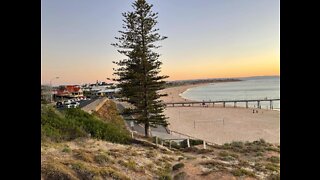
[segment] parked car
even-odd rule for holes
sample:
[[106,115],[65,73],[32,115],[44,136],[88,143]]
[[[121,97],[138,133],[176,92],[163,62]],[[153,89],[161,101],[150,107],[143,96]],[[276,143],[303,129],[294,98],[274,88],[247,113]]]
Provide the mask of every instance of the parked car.
[[57,102],[56,104],[56,108],[60,108],[63,107],[63,103],[61,102]]
[[75,108],[79,107],[80,103],[76,102],[71,102],[71,103],[66,105],[67,108]]
[[67,100],[62,103],[65,105],[70,104],[72,101],[71,100]]

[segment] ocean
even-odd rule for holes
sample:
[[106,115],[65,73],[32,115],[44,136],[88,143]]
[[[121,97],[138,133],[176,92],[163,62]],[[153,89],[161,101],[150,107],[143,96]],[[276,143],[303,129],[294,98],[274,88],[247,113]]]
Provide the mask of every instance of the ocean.
[[[191,88],[181,94],[180,95],[184,98],[196,101],[211,100],[211,101],[224,100],[229,100],[252,99],[264,99],[266,98],[271,99],[276,98],[280,98],[280,76],[262,76],[258,77],[238,78],[243,81],[216,83],[207,84],[208,85]],[[265,109],[269,109],[270,105],[269,101],[265,102],[261,102],[261,108]],[[280,110],[280,101],[273,101],[273,108],[276,110]],[[257,102],[249,102],[249,107],[253,108],[257,107]],[[246,103],[237,103],[237,106],[245,107]],[[233,105],[233,103],[228,103],[225,105]]]

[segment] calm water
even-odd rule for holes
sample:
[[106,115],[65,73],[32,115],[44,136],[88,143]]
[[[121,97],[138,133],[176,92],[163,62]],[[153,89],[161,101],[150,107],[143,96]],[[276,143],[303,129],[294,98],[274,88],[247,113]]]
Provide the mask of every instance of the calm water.
[[[250,78],[241,78],[242,81],[235,82],[217,83],[211,84],[204,86],[197,87],[189,89],[180,95],[187,99],[198,101],[209,100],[213,101],[218,100],[230,100],[249,99],[280,98],[280,77],[254,77]],[[261,102],[261,107],[265,109],[270,107],[270,102]],[[275,101],[277,102],[273,102],[273,109],[280,109],[280,101]],[[257,107],[257,102],[249,103],[249,107]],[[237,103],[237,106],[245,107],[245,103]],[[231,102],[230,105],[234,105]]]

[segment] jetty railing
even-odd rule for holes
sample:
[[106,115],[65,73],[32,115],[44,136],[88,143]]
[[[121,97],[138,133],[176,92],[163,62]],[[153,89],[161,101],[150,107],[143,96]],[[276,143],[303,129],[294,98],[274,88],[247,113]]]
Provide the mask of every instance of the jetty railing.
[[216,104],[222,103],[223,107],[226,107],[226,103],[234,103],[234,107],[237,107],[237,103],[246,103],[246,108],[249,108],[249,102],[257,102],[257,108],[261,109],[261,102],[270,102],[270,109],[273,109],[273,102],[276,101],[280,101],[280,98],[276,98],[272,99],[264,98],[266,99],[249,99],[231,100],[227,100],[203,101],[191,101],[173,102],[165,102],[164,104],[168,107],[174,107],[193,106],[198,104],[199,105],[203,107],[209,107],[209,106],[211,103],[213,108],[215,105]]

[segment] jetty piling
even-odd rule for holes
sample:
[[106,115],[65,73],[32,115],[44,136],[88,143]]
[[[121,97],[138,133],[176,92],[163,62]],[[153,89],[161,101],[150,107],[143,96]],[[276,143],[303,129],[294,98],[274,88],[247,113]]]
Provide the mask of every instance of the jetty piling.
[[[200,107],[208,107],[211,102],[213,107],[214,107],[216,103],[222,103],[222,104],[224,108],[226,107],[226,103],[234,103],[234,106],[236,109],[238,101],[240,104],[241,102],[245,103],[245,107],[248,108],[249,108],[249,102],[257,102],[257,107],[255,106],[253,106],[257,108],[261,109],[261,103],[259,103],[264,101],[267,102],[269,101],[270,105],[270,109],[274,109],[273,106],[273,102],[276,101],[280,101],[280,99],[254,99],[248,100],[250,99],[247,99],[243,100],[227,100],[211,101],[201,101],[203,102],[198,101],[180,102],[168,102],[164,104],[168,107],[183,107],[187,106],[189,107],[199,104]],[[268,106],[267,107],[268,109]]]

